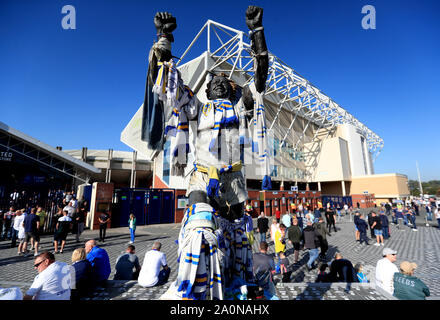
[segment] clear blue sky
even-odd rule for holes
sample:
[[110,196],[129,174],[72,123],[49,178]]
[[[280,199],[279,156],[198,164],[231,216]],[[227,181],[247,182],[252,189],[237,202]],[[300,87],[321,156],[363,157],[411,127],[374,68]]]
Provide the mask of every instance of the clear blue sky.
[[[180,56],[208,18],[246,32],[244,13],[248,5],[252,4],[264,7],[264,24],[269,50],[282,59],[383,138],[386,145],[374,164],[376,173],[400,172],[412,179],[417,178],[415,160],[419,161],[423,180],[440,179],[440,79],[440,1],[373,0],[243,1],[199,1],[83,0],[79,1],[67,0],[1,0],[0,5],[0,121],[53,146],[61,145],[65,149],[78,149],[86,145],[89,149],[101,149],[130,150],[120,140],[120,133],[141,104],[144,96],[148,51],[155,37],[153,18],[156,11],[169,11],[177,17],[178,27],[175,32],[174,55]],[[361,28],[362,7],[368,4],[375,6],[377,15],[376,30],[365,30]],[[71,4],[76,8],[76,30],[62,30],[62,6]]]

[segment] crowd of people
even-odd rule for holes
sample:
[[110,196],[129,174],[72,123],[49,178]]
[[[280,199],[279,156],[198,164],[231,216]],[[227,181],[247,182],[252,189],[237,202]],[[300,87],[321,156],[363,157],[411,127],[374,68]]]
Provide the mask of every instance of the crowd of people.
[[[257,220],[257,232],[260,238],[260,255],[267,252],[267,233],[270,232],[270,238],[274,244],[276,263],[271,271],[274,273],[280,273],[282,277],[282,282],[290,282],[290,276],[292,272],[289,261],[286,257],[286,248],[287,244],[291,244],[293,248],[294,260],[294,264],[299,264],[299,258],[300,250],[308,250],[308,260],[305,265],[306,268],[309,272],[319,266],[317,260],[325,262],[327,258],[327,252],[329,247],[327,237],[331,236],[332,232],[338,232],[336,225],[336,217],[341,217],[348,214],[351,209],[348,205],[343,206],[343,211],[328,204],[325,209],[320,206],[307,206],[299,205],[291,210],[282,215],[277,211],[269,227],[269,220],[262,211]],[[259,271],[262,267],[254,261],[254,268]],[[320,263],[320,269],[326,263]],[[268,284],[263,285],[267,288]]]
[[[383,204],[381,207],[371,211],[366,217],[361,213],[357,211],[354,216],[355,234],[355,239],[361,244],[369,245],[368,230],[370,230],[371,239],[376,239],[375,246],[384,246],[384,241],[390,239],[391,235],[390,229],[390,225],[394,225],[398,229],[407,228],[410,230],[417,232],[417,228],[416,217],[420,215],[419,205],[414,202],[410,202],[405,205],[401,203],[392,204],[388,203]],[[425,222],[432,221],[432,215],[433,213],[438,222],[437,228],[440,228],[440,219],[439,208],[435,202],[426,204],[425,209]]]
[[[320,206],[299,206],[283,214],[276,212],[271,222],[264,212],[259,215],[256,229],[254,229],[252,217],[252,207],[247,206],[243,217],[246,227],[246,234],[250,243],[259,240],[259,252],[253,254],[253,269],[255,284],[270,295],[275,296],[274,275],[279,273],[282,282],[290,282],[294,266],[301,267],[300,250],[307,251],[304,267],[309,273],[317,269],[315,282],[325,282],[370,283],[361,263],[354,264],[337,251],[331,258],[327,255],[329,247],[328,237],[340,230],[336,225],[338,218],[352,213],[352,208],[347,206],[341,211],[329,204],[324,207]],[[80,243],[80,236],[84,229],[84,224],[88,209],[86,201],[77,201],[74,194],[62,199],[58,208],[53,242],[54,250],[39,251],[39,237],[41,233],[41,227],[47,217],[42,207],[31,207],[28,213],[25,209],[15,210],[13,206],[2,217],[5,240],[9,238],[9,229],[13,229],[10,234],[11,246],[18,244],[18,255],[29,255],[28,244],[30,243],[35,255],[34,267],[38,273],[23,299],[52,300],[80,299],[88,294],[94,286],[104,286],[111,273],[111,267],[108,252],[99,246],[96,240],[88,240],[84,247],[77,248],[72,252],[71,265],[55,260],[56,254],[62,254],[66,243],[67,234],[72,231],[72,227],[75,223],[76,241]],[[145,255],[142,267],[136,254],[134,245],[136,225],[136,217],[131,213],[128,223],[130,234],[130,241],[126,249],[115,261],[114,280],[136,280],[141,287],[149,287],[161,285],[167,282],[171,271],[167,263],[166,255],[161,251],[161,242],[154,242],[152,248]],[[394,264],[397,252],[386,246],[383,250],[383,257],[377,263],[375,277],[376,286],[400,299],[424,299],[430,295],[429,288],[419,279],[414,276],[417,264],[406,261],[402,262],[399,269]],[[354,216],[355,240],[369,246],[368,228],[372,239],[376,239],[374,246],[384,246],[384,241],[390,238],[389,217],[397,227],[401,225],[400,220],[414,231],[417,227],[412,216],[416,216],[418,211],[413,207],[389,206],[385,203],[378,211],[372,210],[366,217],[356,209]],[[105,242],[105,230],[110,218],[107,213],[99,217],[100,227],[100,242]],[[288,260],[288,244],[293,247],[293,264]],[[270,240],[274,244],[275,258],[268,252]],[[7,220],[12,220],[7,225],[3,222]]]
[[[57,261],[54,253],[50,251],[39,253],[35,258],[33,266],[38,273],[30,287],[23,296],[18,288],[1,289],[3,295],[10,299],[37,300],[78,300],[87,296],[98,286],[104,287],[111,273],[111,268],[109,256],[106,250],[100,247],[95,240],[88,240],[83,247],[78,248],[73,251],[70,265],[64,262]],[[154,242],[151,250],[146,252],[142,267],[135,253],[135,246],[131,244],[127,246],[126,251],[119,255],[116,260],[114,280],[137,280],[139,285],[143,287],[149,287],[161,285],[167,282],[171,271],[167,264],[165,254],[161,252],[161,242]]]
[[[332,231],[337,232],[335,215],[339,216],[336,209],[328,205],[325,209],[315,207],[313,211],[306,207],[281,215],[277,213],[272,219],[270,226],[268,217],[262,211],[257,220],[257,231],[260,235],[259,253],[254,254],[254,271],[258,284],[269,292],[275,292],[273,274],[279,273],[283,282],[290,282],[292,269],[286,256],[286,243],[292,244],[294,257],[293,262],[299,266],[299,256],[300,250],[306,250],[308,254],[305,266],[308,272],[315,268],[315,262],[318,270],[315,282],[329,282],[366,283],[370,282],[363,270],[363,263],[354,264],[337,251],[332,261],[328,262],[326,257],[328,246],[327,236],[331,236]],[[399,299],[424,299],[430,294],[427,286],[413,275],[417,264],[406,261],[402,262],[399,269],[393,264],[392,268],[389,264],[395,262],[396,251],[386,247],[383,251],[383,257],[378,263],[376,269],[376,285]],[[378,212],[372,210],[366,217],[356,209],[354,216],[355,232],[355,239],[361,244],[369,245],[368,228],[372,239],[376,239],[374,246],[384,246],[384,240],[390,239],[389,216],[401,209],[397,206],[390,206],[389,210],[386,205],[380,207]],[[275,248],[275,259],[267,252],[269,245],[265,234],[269,232]],[[407,224],[412,230],[418,230],[414,219],[409,216]],[[408,207],[402,211],[409,215],[415,215],[415,208]],[[344,208],[343,215],[351,214],[352,208]]]
[[[47,212],[41,204],[37,200],[41,199],[39,193],[34,193],[35,196],[30,197],[26,197],[26,192],[19,193],[15,191],[10,195],[10,206],[8,211],[0,211],[0,241],[11,241],[11,248],[17,247],[17,255],[27,256],[34,250],[34,256],[39,256],[40,240],[40,236],[46,233],[53,233],[54,254],[63,253],[66,242],[67,236],[70,232],[75,234],[77,243],[80,242],[80,237],[84,230],[89,207],[87,200],[78,201],[73,192],[52,191],[50,190],[47,198],[51,206],[48,207],[51,212]],[[30,243],[30,251],[28,246]]]

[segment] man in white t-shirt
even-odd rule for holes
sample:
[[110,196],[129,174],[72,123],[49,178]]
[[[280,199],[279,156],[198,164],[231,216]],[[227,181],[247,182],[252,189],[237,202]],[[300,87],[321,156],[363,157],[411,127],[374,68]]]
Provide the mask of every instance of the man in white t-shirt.
[[71,288],[71,280],[70,267],[64,262],[55,261],[54,255],[50,252],[46,251],[37,256],[34,263],[34,267],[39,273],[35,278],[30,288],[26,293],[22,300],[70,300]]
[[63,211],[67,211],[68,213],[68,217],[73,218],[76,211],[76,210],[72,205],[70,201],[63,209]]
[[[16,246],[16,240],[18,239],[22,239],[23,237],[20,238],[19,236],[20,226],[21,228],[25,217],[20,209],[15,212],[15,216],[12,227],[13,227],[12,232],[12,240],[11,247],[15,248]],[[23,234],[24,232],[24,227],[23,229]]]
[[393,296],[394,288],[393,283],[393,279],[394,273],[399,272],[398,268],[394,263],[396,260],[396,256],[397,252],[389,248],[384,248],[383,253],[383,258],[377,262],[376,269],[376,276],[375,274],[376,282],[376,286],[384,290]]
[[345,203],[343,209],[344,207],[344,214],[347,215],[348,215],[348,212],[349,206],[346,204]]
[[[146,252],[141,270],[139,275],[138,282],[140,286],[147,287],[151,287],[157,285],[161,285],[167,282],[171,270],[167,265],[166,259],[166,255],[160,251],[161,247],[161,243],[156,241],[153,245],[152,250]],[[160,270],[162,266],[164,268]]]
[[78,203],[77,199],[73,196],[71,200],[70,199],[69,203],[74,209],[77,209],[78,205]]

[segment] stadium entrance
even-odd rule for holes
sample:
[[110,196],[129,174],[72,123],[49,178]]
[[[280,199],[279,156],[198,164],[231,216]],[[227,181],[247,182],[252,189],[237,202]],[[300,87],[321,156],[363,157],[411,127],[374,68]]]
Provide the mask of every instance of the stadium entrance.
[[12,205],[19,209],[34,206],[42,206],[48,210],[50,206],[49,199],[53,200],[53,196],[60,191],[73,190],[76,186],[89,180],[91,174],[100,172],[100,170],[73,157],[0,122],[0,210],[7,210]]

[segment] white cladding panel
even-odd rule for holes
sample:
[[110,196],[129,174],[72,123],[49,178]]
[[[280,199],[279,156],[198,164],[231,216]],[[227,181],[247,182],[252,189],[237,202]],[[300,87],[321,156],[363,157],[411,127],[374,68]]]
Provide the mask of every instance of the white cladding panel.
[[356,128],[352,125],[348,124],[344,124],[340,126],[342,130],[339,131],[342,138],[347,141],[348,151],[350,163],[351,173],[352,176],[364,175],[367,174],[366,161],[367,155],[364,156],[365,152],[363,143],[362,142],[363,137],[358,133]]
[[351,179],[350,168],[347,146],[347,142],[343,139],[339,137],[335,137],[324,140],[321,151],[322,154],[317,165],[315,177],[315,181],[325,182],[326,181],[346,181]]

